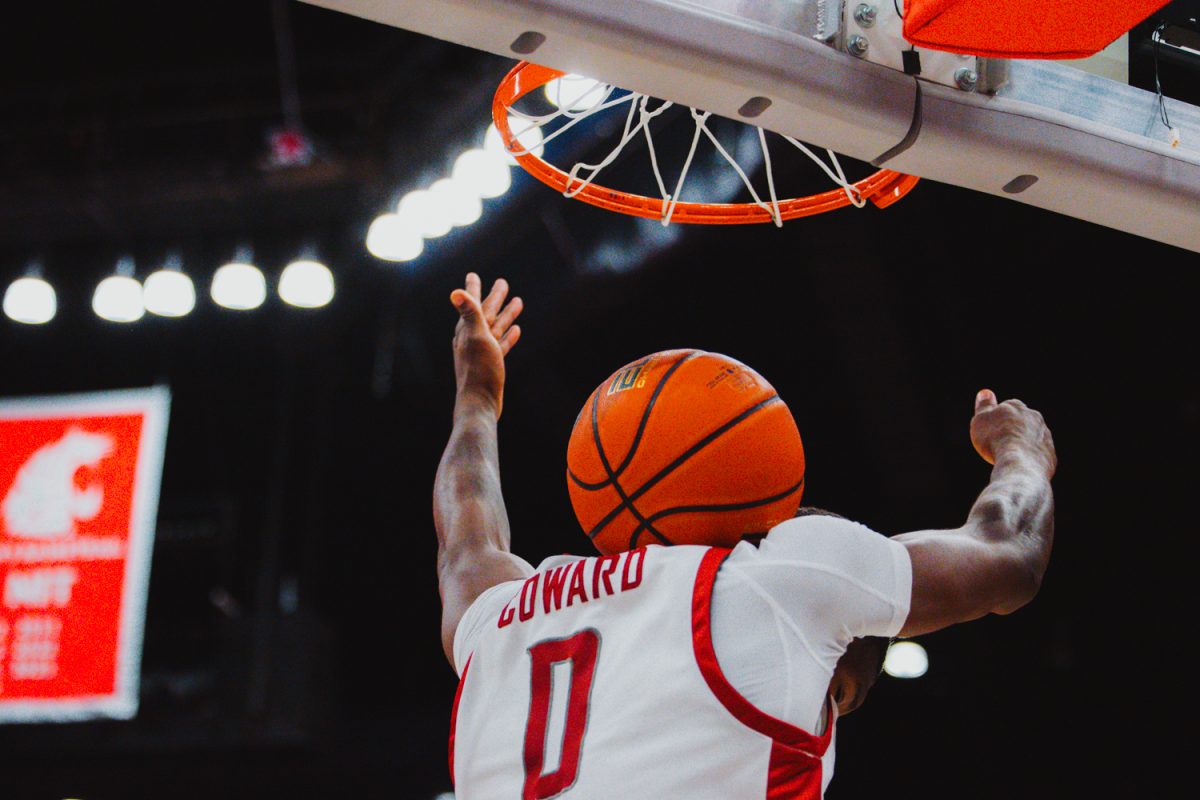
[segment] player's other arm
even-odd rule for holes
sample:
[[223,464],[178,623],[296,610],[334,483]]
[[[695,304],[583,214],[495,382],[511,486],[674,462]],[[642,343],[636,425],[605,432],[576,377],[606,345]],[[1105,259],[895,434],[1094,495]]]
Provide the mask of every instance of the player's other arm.
[[525,577],[529,566],[510,554],[510,532],[501,489],[496,425],[503,405],[504,359],[521,335],[515,321],[523,306],[519,297],[506,304],[508,285],[499,279],[486,299],[481,301],[481,282],[473,272],[467,276],[465,289],[455,290],[450,299],[460,314],[453,342],[457,390],[451,436],[440,462],[434,486],[433,508],[438,540],[437,568],[443,609],[441,634],[445,653],[453,666],[454,635],[465,612],[480,594],[498,583]]
[[1041,415],[1016,399],[997,404],[996,395],[985,389],[976,397],[976,407],[970,430],[973,444],[983,458],[994,465],[989,484],[976,500],[964,525],[956,530],[922,531],[894,537],[906,547],[912,563],[913,585],[910,612],[900,635],[916,635],[985,616],[990,613],[1009,614],[1027,603],[1036,595],[1049,559],[1054,534],[1052,479],[1057,463],[1053,439]]

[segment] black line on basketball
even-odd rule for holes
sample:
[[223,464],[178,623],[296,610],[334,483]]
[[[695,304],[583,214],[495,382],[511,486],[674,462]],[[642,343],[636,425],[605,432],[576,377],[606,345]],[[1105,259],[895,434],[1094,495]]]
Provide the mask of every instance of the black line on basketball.
[[[659,380],[644,411],[627,455],[615,471],[615,476],[619,477],[630,464],[639,446],[652,409],[667,381],[676,370],[685,362],[703,354],[703,351],[693,351],[673,363]],[[607,479],[597,483],[587,483],[578,478],[568,468],[568,475],[577,486],[588,491],[595,491],[609,486],[612,481]],[[600,450],[598,435],[595,440]],[[598,403],[599,388],[595,396]]]
[[[732,428],[761,409],[780,401],[779,396],[773,394],[742,412],[703,438],[662,469],[629,496],[629,502],[635,501],[690,458]],[[586,534],[592,539],[627,507],[623,502],[617,506]]]
[[665,543],[669,543],[637,509],[620,484],[607,458],[601,442],[598,427],[598,406],[600,393],[597,389],[592,405],[591,420],[592,424],[593,440],[603,467],[608,477],[609,481],[620,497],[623,505],[629,509],[632,514],[639,523],[639,527],[643,527]]
[[616,476],[620,476],[632,460],[643,436],[651,412],[662,390],[669,379],[684,363],[700,355],[702,351],[694,351],[679,359],[669,367],[657,384],[639,422],[637,430],[629,451],[625,458],[616,470]]
[[[688,506],[679,506],[661,510],[653,514],[648,518],[648,522],[652,523],[664,517],[685,513],[714,513],[745,510],[774,503],[784,499],[799,490],[805,485],[802,477],[799,482],[788,489],[778,494],[757,500],[738,503]],[[635,542],[641,532],[641,526],[634,531],[631,542]]]
[[[647,530],[639,524],[635,529],[630,538],[629,550],[633,550],[637,548],[637,542],[640,537]],[[671,546],[675,543],[668,539],[664,534],[658,533],[658,536],[664,545]]]

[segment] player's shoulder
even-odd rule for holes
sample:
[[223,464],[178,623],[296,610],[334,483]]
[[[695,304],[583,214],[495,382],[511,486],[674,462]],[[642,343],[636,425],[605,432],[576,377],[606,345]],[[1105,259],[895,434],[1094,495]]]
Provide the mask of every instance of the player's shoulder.
[[784,521],[771,529],[756,548],[740,547],[735,551],[739,558],[817,560],[877,552],[899,546],[865,524],[838,516],[823,514],[812,514],[797,517]]
[[863,523],[837,515],[826,513],[813,513],[800,515],[784,521],[773,527],[767,534],[767,538],[779,539],[792,538],[803,536],[832,535],[840,535],[854,537],[866,534],[878,538],[881,534]]

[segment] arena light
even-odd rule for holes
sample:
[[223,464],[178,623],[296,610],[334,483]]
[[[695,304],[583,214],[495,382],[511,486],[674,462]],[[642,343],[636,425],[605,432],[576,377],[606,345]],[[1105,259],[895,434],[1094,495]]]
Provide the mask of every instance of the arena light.
[[302,259],[291,262],[284,270],[281,276],[278,289],[280,297],[288,304],[303,308],[318,308],[329,304],[333,299],[335,292],[334,278],[330,270],[323,264],[314,260]]
[[117,265],[115,274],[104,279],[98,284],[93,294],[92,307],[97,316],[109,321],[121,323],[130,323],[139,320],[144,316],[145,310],[142,285],[133,276],[134,264],[131,258],[122,258]]
[[168,267],[153,273],[146,279],[143,290],[144,307],[149,312],[162,317],[184,317],[194,309],[196,301],[195,287],[190,277],[174,268]]
[[[509,128],[518,145],[533,155],[540,157],[544,154],[544,134],[541,127],[534,123],[510,113],[508,119]],[[502,137],[495,125],[490,124],[485,135],[484,144],[485,150],[503,155],[510,166],[516,165],[516,160],[505,148]]]
[[602,82],[576,74],[568,74],[548,82],[544,86],[545,96],[552,105],[560,109],[573,112],[588,109],[600,103],[604,95]]
[[261,271],[252,264],[239,260],[222,265],[214,274],[210,289],[210,295],[215,303],[224,308],[232,310],[252,310],[261,306],[265,301],[267,292],[266,281]]
[[482,202],[471,190],[451,178],[437,180],[428,190],[453,226],[459,227],[473,224],[482,216]]
[[908,679],[921,677],[927,672],[929,664],[927,652],[920,644],[912,641],[898,641],[891,644],[886,654],[883,667],[886,673],[892,677]]
[[453,226],[447,208],[427,190],[417,190],[404,195],[397,207],[397,215],[408,221],[423,238],[430,239],[442,236],[449,232]]
[[383,214],[376,218],[369,227],[366,239],[367,250],[375,257],[385,261],[404,262],[417,258],[423,250],[423,240],[413,221],[398,214]]
[[466,190],[481,198],[493,198],[504,194],[511,185],[511,175],[503,154],[481,149],[471,149],[460,155],[453,166],[452,179]]
[[57,300],[55,291],[49,283],[34,274],[14,280],[6,289],[3,300],[3,311],[13,321],[25,324],[38,325],[48,323],[55,317],[57,310]]

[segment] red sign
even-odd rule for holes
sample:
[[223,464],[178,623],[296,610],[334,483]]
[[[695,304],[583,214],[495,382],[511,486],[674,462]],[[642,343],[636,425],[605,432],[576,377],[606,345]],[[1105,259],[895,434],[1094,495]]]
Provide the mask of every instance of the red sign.
[[64,721],[98,717],[129,718],[136,714],[143,623],[170,395],[165,387],[81,395],[0,401],[0,722]]

